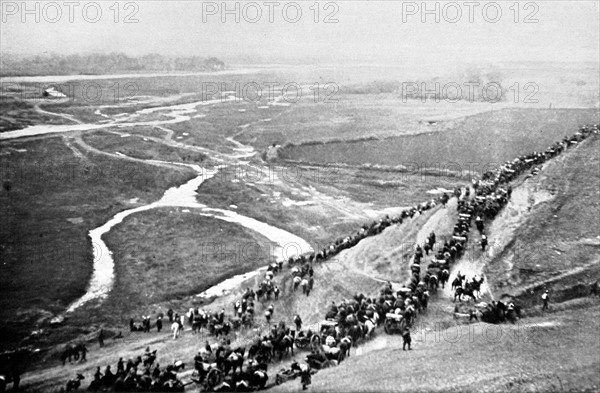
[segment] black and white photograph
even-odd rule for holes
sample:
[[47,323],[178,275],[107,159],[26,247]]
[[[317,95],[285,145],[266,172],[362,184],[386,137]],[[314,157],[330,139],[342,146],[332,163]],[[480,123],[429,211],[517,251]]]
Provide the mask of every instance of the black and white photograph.
[[600,0],[405,1],[401,0],[82,0],[0,0],[0,392],[394,392],[600,392]]

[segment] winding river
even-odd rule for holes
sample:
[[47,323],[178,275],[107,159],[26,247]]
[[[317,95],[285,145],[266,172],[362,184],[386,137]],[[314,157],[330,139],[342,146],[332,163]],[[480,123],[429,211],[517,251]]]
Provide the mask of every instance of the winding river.
[[[311,252],[312,248],[304,239],[279,228],[229,210],[211,208],[196,201],[197,190],[203,182],[214,176],[223,165],[210,170],[197,165],[151,160],[145,162],[185,166],[194,170],[198,175],[186,183],[166,190],[161,199],[150,204],[119,212],[100,227],[90,230],[89,235],[93,249],[93,272],[85,294],[70,304],[66,311],[72,312],[92,300],[103,300],[110,294],[114,284],[114,270],[115,264],[111,251],[101,238],[130,215],[161,207],[180,207],[197,209],[199,214],[237,224],[261,234],[276,245],[272,250],[274,259],[279,261],[295,255]],[[25,129],[1,133],[0,140],[7,140],[30,136],[69,132],[94,130],[111,127],[159,126],[187,121],[197,112],[197,107],[237,100],[235,95],[225,94],[223,98],[212,100],[142,109],[123,118],[115,119],[103,124],[45,125],[30,126]],[[262,272],[266,267],[232,277],[206,290],[197,296],[206,297],[220,296],[239,286],[241,282]],[[239,159],[254,156],[255,150],[228,137],[227,141],[234,144],[239,154],[231,155],[224,155],[214,152],[214,159],[222,162],[225,156],[229,162],[243,164]],[[160,120],[134,121],[141,116],[151,114],[155,112],[163,112]]]
[[[128,216],[155,208],[168,207],[180,207],[200,209],[202,215],[235,223],[259,233],[277,245],[273,250],[273,257],[277,260],[282,260],[293,256],[312,251],[311,246],[303,239],[286,231],[228,210],[210,208],[196,201],[197,190],[203,182],[213,177],[217,172],[219,168],[211,170],[194,165],[171,162],[151,161],[186,166],[195,170],[199,175],[183,185],[171,188],[166,191],[161,199],[150,204],[119,212],[103,225],[90,231],[89,236],[92,242],[94,258],[93,267],[93,274],[85,294],[74,302],[68,307],[67,312],[71,312],[88,302],[95,299],[103,299],[107,297],[114,285],[114,261],[112,257],[112,253],[102,239],[103,235],[109,232],[114,226],[119,224]],[[235,276],[224,281],[198,295],[202,297],[220,296],[235,288],[243,281],[263,271],[266,267],[254,271]]]

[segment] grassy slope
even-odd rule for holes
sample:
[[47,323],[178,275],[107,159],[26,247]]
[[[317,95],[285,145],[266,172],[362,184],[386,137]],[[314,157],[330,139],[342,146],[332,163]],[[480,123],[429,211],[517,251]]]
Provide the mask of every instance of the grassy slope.
[[498,225],[507,224],[511,220],[519,224],[509,238],[507,246],[489,262],[486,274],[496,282],[496,291],[515,293],[527,288],[536,290],[524,294],[521,299],[528,304],[538,303],[544,285],[534,285],[544,280],[550,280],[549,286],[555,293],[554,300],[565,300],[577,295],[577,291],[562,291],[578,284],[588,284],[600,278],[599,254],[600,242],[600,171],[600,137],[595,136],[570,153],[550,162],[540,176],[525,182],[522,193],[508,207],[498,221]]
[[[20,153],[12,150],[10,155],[2,155],[0,163],[1,171],[0,210],[1,221],[0,232],[0,256],[2,260],[0,279],[0,313],[2,321],[2,345],[16,343],[23,332],[19,327],[21,323],[30,326],[39,316],[40,309],[55,313],[63,310],[68,303],[83,294],[92,270],[92,255],[87,232],[103,223],[117,212],[134,206],[126,201],[137,196],[141,205],[159,199],[166,188],[183,183],[194,176],[190,171],[155,168],[151,171],[144,165],[93,155],[87,156],[85,161],[77,157],[57,138],[40,141],[13,143],[11,147],[28,150]],[[31,314],[25,311],[31,308],[38,309]],[[71,223],[68,218],[80,219]],[[18,310],[25,312],[19,316]]]
[[600,123],[598,109],[566,110],[505,109],[500,111],[490,112],[467,117],[458,127],[443,133],[432,133],[383,139],[379,141],[364,141],[339,143],[311,144],[286,147],[282,152],[282,158],[319,163],[344,163],[356,165],[368,163],[392,166],[418,163],[420,167],[437,167],[441,162],[442,168],[484,171],[493,169],[506,160],[511,160],[516,156],[543,149],[568,134],[579,125],[587,123]]
[[[599,343],[597,337],[599,308],[593,299],[577,309],[555,307],[557,312],[543,318],[529,318],[524,320],[526,326],[516,333],[516,326],[502,325],[503,333],[501,339],[494,339],[497,328],[483,324],[471,327],[473,339],[469,340],[467,325],[461,327],[463,336],[456,343],[456,321],[451,316],[451,304],[438,299],[433,302],[425,317],[419,321],[419,327],[437,328],[437,332],[413,331],[414,352],[400,353],[401,339],[397,336],[387,336],[381,331],[375,340],[354,350],[351,358],[339,367],[321,372],[314,377],[311,390],[324,391],[388,390],[471,391],[519,391],[531,389],[545,390],[567,388],[580,389],[599,385],[597,376]],[[400,243],[413,243],[420,228],[439,209],[404,224],[386,229],[382,235],[362,241],[355,249],[347,250],[329,262],[317,265],[315,270],[316,284],[311,296],[290,296],[291,284],[288,272],[275,278],[282,289],[282,298],[275,302],[275,320],[284,319],[289,323],[293,315],[299,311],[307,325],[321,320],[330,301],[352,296],[356,292],[375,294],[382,284],[365,275],[373,271],[362,271],[361,259],[372,258],[376,261]],[[98,349],[93,345],[93,360],[86,364],[76,366],[77,370],[89,375],[96,365],[105,365],[116,360],[118,356],[131,356],[149,345],[159,349],[161,363],[176,358],[189,359],[203,339],[185,334],[183,339],[173,342],[167,335],[130,335],[126,334],[125,342],[111,342],[108,349]],[[55,386],[63,381],[65,376],[62,367],[51,367],[27,376],[27,381],[39,387]],[[228,310],[232,300],[239,296],[239,292],[214,302],[209,308],[218,310],[222,306]],[[402,275],[395,275],[393,263],[389,266],[373,265],[382,269],[387,278],[402,279]],[[288,391],[298,391],[298,381],[274,389]],[[191,299],[183,299],[175,309],[182,310],[191,304]],[[260,316],[265,305],[258,305],[257,311]],[[280,366],[274,365],[270,373],[271,377]],[[265,328],[264,321],[259,317],[260,328]],[[452,328],[440,332],[440,326]],[[306,353],[301,353],[298,358],[302,360]]]
[[[482,392],[565,391],[596,391],[600,385],[598,352],[600,348],[597,332],[599,328],[600,307],[597,302],[583,310],[569,310],[556,313],[548,317],[527,319],[524,325],[503,325],[499,327],[482,323],[475,325],[453,327],[447,330],[413,331],[413,351],[402,352],[402,338],[398,335],[388,336],[383,333],[364,348],[362,356],[353,356],[337,367],[321,371],[314,376],[310,390],[321,392],[393,391],[454,392]],[[275,392],[290,392],[299,390],[299,382],[295,381],[269,390]]]
[[[495,326],[486,324],[458,325],[451,318],[452,307],[448,300],[436,299],[412,332],[414,352],[401,352],[401,337],[382,334],[373,341],[357,350],[357,355],[338,367],[320,372],[314,376],[311,391],[510,391],[596,391],[600,385],[598,354],[600,350],[599,330],[600,304],[593,298],[571,300],[553,306],[553,312],[543,315],[531,307],[524,312],[529,316],[521,321],[521,325],[506,325]],[[526,182],[512,193],[517,195],[525,189],[535,188],[532,198],[543,196],[540,192],[553,187],[555,198],[532,208],[530,216],[525,221],[508,222],[506,216],[515,216],[515,206],[508,206],[489,229],[492,241],[509,234],[521,242],[526,239],[538,243],[546,250],[559,247],[562,252],[551,258],[546,254],[540,254],[534,259],[525,259],[515,263],[516,267],[531,263],[546,263],[550,268],[522,278],[520,284],[537,282],[562,272],[572,272],[576,266],[589,266],[590,261],[597,260],[596,244],[580,240],[598,237],[597,223],[593,213],[598,202],[598,145],[600,138],[596,136],[578,148],[550,162],[538,177]],[[598,278],[598,270],[594,267],[553,285],[555,289]],[[507,257],[503,252],[486,272],[486,277],[492,282],[503,279],[495,269]],[[354,254],[346,263],[360,257],[371,258],[368,241],[345,254]],[[298,389],[298,382],[277,386],[273,391],[294,391]],[[552,218],[562,224],[549,225],[543,218],[547,210],[558,216]],[[565,291],[554,299],[560,301],[573,297]],[[514,247],[510,239],[502,239],[500,243]],[[502,226],[508,227],[507,232],[500,232]],[[385,232],[377,241],[386,240]],[[515,285],[511,289],[516,290],[523,286]],[[525,297],[524,306],[531,306]],[[375,264],[374,269],[380,268],[382,264]],[[393,249],[389,244],[381,248]],[[581,253],[586,254],[586,259],[581,259]]]

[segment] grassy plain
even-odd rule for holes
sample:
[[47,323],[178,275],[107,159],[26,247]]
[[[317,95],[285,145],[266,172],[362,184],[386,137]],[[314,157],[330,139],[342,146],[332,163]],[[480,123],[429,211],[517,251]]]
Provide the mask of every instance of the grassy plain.
[[[167,188],[183,183],[195,175],[187,169],[149,168],[145,165],[93,154],[78,157],[58,138],[49,138],[42,141],[14,142],[2,149],[10,154],[0,156],[0,181],[3,185],[0,191],[0,213],[2,224],[0,228],[0,257],[2,261],[0,279],[1,296],[0,305],[2,346],[19,344],[18,338],[26,335],[37,319],[63,311],[70,301],[83,294],[92,271],[92,251],[87,233],[91,229],[98,227],[119,211],[157,200]],[[133,198],[139,198],[135,204],[129,201]]]
[[360,165],[368,163],[386,166],[402,166],[422,168],[445,168],[451,170],[473,170],[479,172],[484,168],[492,169],[506,161],[530,152],[543,150],[555,142],[570,134],[582,124],[600,124],[600,112],[596,109],[506,109],[469,116],[457,127],[441,133],[430,133],[408,136],[394,137],[378,140],[323,143],[308,143],[301,145],[289,145],[282,150],[280,158],[303,162],[320,163],[344,163],[352,165]]

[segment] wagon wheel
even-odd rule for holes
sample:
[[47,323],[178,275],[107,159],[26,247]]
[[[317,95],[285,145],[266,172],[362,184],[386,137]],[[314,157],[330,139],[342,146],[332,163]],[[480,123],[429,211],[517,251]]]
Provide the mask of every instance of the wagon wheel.
[[278,375],[276,375],[276,382],[275,380],[276,385],[280,385],[283,382],[281,377],[278,373]]
[[320,346],[321,344],[321,339],[319,335],[316,334],[312,336],[311,339],[310,344],[311,342],[311,347],[314,349]]
[[400,322],[399,326],[399,330],[402,332],[404,331],[408,324],[409,323],[405,320],[407,319],[402,319]]
[[305,340],[297,339],[294,342],[297,348],[302,349],[304,349],[308,344],[308,340],[304,339]]
[[214,368],[208,372],[206,379],[207,390],[210,390],[223,381],[223,376],[221,370]]
[[393,325],[392,321],[388,320],[386,320],[384,325],[384,329],[386,333],[390,335],[393,334]]

